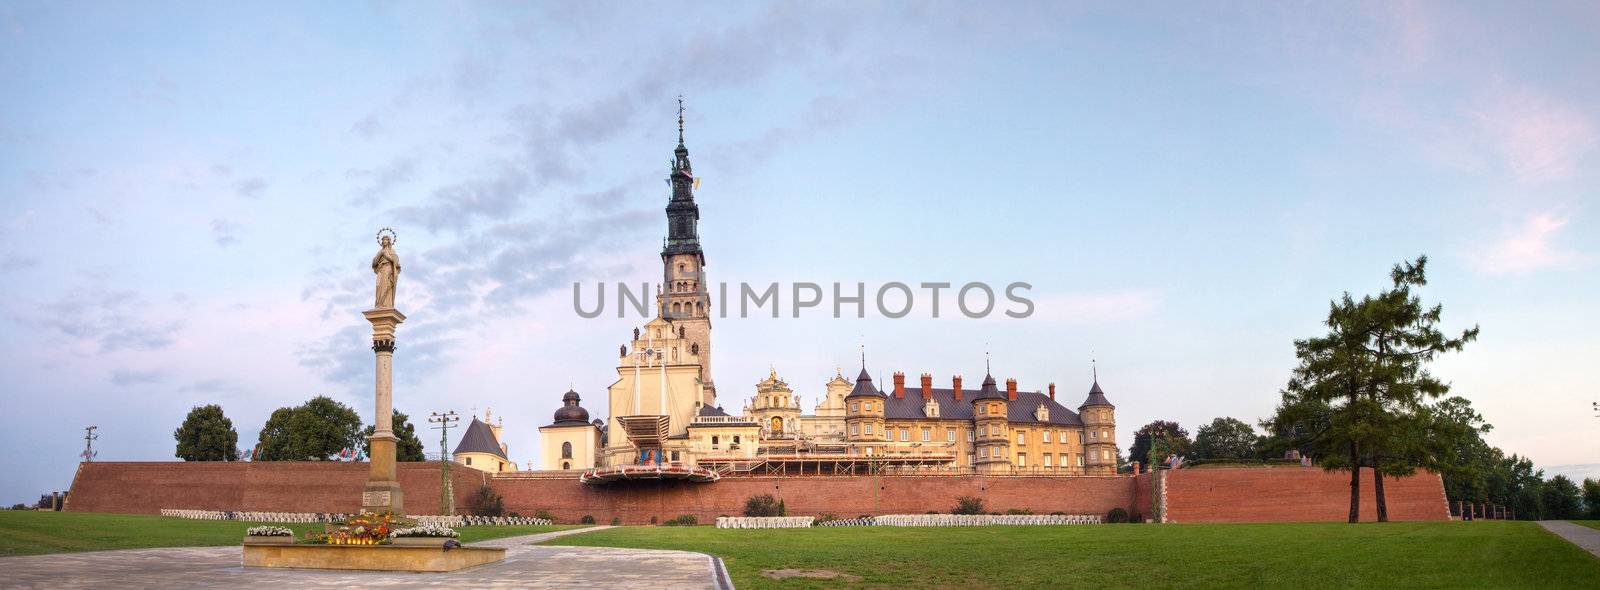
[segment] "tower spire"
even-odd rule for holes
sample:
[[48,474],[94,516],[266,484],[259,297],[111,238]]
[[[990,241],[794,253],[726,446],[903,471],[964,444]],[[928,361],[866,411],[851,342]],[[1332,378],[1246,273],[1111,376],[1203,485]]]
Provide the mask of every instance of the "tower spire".
[[678,104],[678,115],[679,147],[684,147],[684,105],[683,96],[680,94],[677,98]]

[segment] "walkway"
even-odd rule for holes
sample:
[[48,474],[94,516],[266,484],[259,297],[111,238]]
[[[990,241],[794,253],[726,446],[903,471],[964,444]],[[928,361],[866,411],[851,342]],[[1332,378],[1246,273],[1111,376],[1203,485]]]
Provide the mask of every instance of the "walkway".
[[1600,530],[1594,529],[1564,521],[1537,521],[1542,527],[1600,558]]
[[75,553],[0,558],[0,588],[207,587],[259,587],[516,588],[635,587],[686,589],[731,589],[719,559],[693,552],[585,547],[561,547],[532,545],[551,538],[611,528],[603,526],[491,540],[474,545],[507,547],[506,561],[449,573],[433,574],[243,568],[241,547],[166,548]]

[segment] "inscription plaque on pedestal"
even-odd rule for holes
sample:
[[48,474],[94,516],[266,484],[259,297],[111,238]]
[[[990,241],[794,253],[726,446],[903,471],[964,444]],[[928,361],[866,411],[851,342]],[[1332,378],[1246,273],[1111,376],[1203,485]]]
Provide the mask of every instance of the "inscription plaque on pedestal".
[[389,491],[364,491],[362,497],[362,506],[387,506],[391,504],[391,495]]

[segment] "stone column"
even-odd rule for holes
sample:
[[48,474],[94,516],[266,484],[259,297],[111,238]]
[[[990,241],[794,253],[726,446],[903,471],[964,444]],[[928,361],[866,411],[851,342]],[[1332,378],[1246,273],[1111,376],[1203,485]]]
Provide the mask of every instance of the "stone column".
[[397,437],[393,434],[392,413],[392,358],[395,347],[395,328],[406,319],[403,314],[392,308],[366,310],[363,314],[373,327],[372,344],[376,359],[374,435],[370,436],[369,477],[362,496],[362,510],[367,512],[404,514],[403,495],[397,477]]

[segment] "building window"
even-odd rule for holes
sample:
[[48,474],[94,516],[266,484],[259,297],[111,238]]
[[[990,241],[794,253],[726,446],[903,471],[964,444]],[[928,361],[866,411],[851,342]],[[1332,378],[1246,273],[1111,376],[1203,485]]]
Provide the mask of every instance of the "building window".
[[998,426],[991,424],[989,428],[989,436],[999,436],[999,431]]
[[988,448],[979,448],[979,454],[980,458],[988,458]]
[[1053,466],[1052,454],[1047,453],[1043,455],[1043,467],[1049,468]]
[[469,466],[472,465],[472,458],[470,457],[466,457],[465,460],[465,464]]
[[968,453],[967,456],[969,466],[975,464],[975,457],[973,453]]
[[562,462],[562,470],[570,470],[570,463],[566,462]]
[[873,424],[867,423],[864,431],[866,435],[873,435]]
[[1084,466],[1084,456],[1081,454],[1076,455],[1077,461],[1077,466],[1082,467]]
[[1017,465],[1020,467],[1027,467],[1026,453],[1019,453],[1017,456]]
[[1090,438],[1092,439],[1096,439],[1097,437],[1097,433],[1093,431],[1090,431]]
[[676,462],[680,461],[680,451],[671,451],[671,461]]
[[1042,439],[1042,443],[1050,443],[1052,442],[1051,438],[1050,431],[1046,430],[1041,431]]
[[1101,438],[1104,439],[1108,439],[1110,438],[1108,430],[1102,430],[1101,433]]
[[1058,434],[1058,440],[1063,444],[1065,444],[1069,441],[1067,431],[1059,431]]
[[562,442],[562,453],[561,458],[566,459],[572,459],[572,446],[571,442]]
[[903,442],[909,442],[910,436],[909,428],[899,428],[900,440]]
[[1078,431],[1078,441],[1080,445],[1084,443],[1084,435],[1083,431]]
[[865,456],[869,456],[867,457],[873,456],[873,451],[872,447],[866,447],[865,450]]
[[741,437],[739,435],[735,435],[732,441],[733,445],[739,445],[741,441]]
[[850,412],[859,412],[859,402],[852,402],[850,406]]
[[922,428],[922,442],[931,442],[931,428],[926,428]]
[[981,404],[978,408],[978,412],[981,416],[982,415],[987,413],[987,406],[982,406]]
[[711,438],[711,444],[713,449],[718,448],[719,442],[719,436],[713,435]]
[[1101,455],[1102,461],[1106,461],[1109,460],[1109,451],[1102,448]]
[[857,436],[859,433],[859,425],[852,424],[850,427],[850,436]]
[[967,438],[966,436],[968,442],[971,442],[975,440],[975,431],[969,428],[966,432]]
[[497,471],[505,471],[505,463],[503,462],[497,462],[498,468],[497,466]]
[[952,443],[956,441],[956,430],[952,428],[947,430],[947,442],[952,442]]
[[1026,444],[1026,431],[1016,431],[1016,444],[1020,446]]

